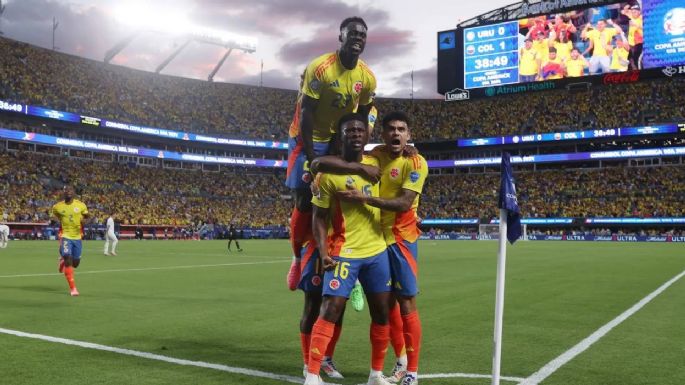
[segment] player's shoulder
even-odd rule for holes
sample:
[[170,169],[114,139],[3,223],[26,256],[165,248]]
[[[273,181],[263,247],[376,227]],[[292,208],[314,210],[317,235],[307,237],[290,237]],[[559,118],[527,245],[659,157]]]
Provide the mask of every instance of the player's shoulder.
[[361,71],[374,79],[375,79],[375,75],[374,73],[366,62],[360,58],[359,60],[358,58],[358,66]]
[[410,157],[406,157],[406,162],[412,169],[413,170],[427,170],[427,163],[424,157],[418,153]]
[[309,65],[307,71],[309,72],[318,79],[322,78],[327,70],[333,66],[337,60],[337,52],[330,52],[321,55],[312,60]]
[[370,154],[364,154],[362,158],[362,162],[361,163],[369,165],[380,166],[380,161],[378,157],[374,155]]

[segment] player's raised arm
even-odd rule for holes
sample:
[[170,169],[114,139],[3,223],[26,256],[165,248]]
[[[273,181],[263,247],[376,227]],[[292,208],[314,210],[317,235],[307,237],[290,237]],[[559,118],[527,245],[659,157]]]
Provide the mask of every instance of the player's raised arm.
[[310,166],[313,173],[322,172],[337,174],[353,174],[362,176],[370,180],[375,184],[380,180],[380,168],[371,165],[354,162],[348,162],[337,156],[324,156],[315,159]]
[[396,212],[403,212],[410,209],[418,193],[407,189],[402,189],[400,197],[390,199],[377,197],[366,196],[361,191],[354,189],[349,189],[345,191],[340,191],[336,194],[339,199],[352,202],[362,203],[385,210]]

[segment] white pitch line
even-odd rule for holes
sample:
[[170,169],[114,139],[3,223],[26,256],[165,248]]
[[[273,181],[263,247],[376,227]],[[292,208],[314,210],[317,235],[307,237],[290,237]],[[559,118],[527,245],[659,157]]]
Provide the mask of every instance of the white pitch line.
[[613,329],[635,313],[685,275],[685,270],[664,284],[627,310],[580,342],[544,366],[539,370],[524,380],[520,385],[537,385],[551,375],[562,366],[583,352]]
[[[178,365],[199,367],[254,377],[264,378],[292,383],[301,384],[304,380],[300,377],[279,374],[250,369],[235,367],[219,364],[181,359],[145,352],[128,349],[119,348],[93,343],[18,331],[4,328],[0,328],[0,333],[4,334],[13,335],[18,337],[34,339],[91,349],[154,360]],[[490,375],[459,373],[446,373],[444,374],[432,374],[420,375],[419,377],[423,379],[438,378],[491,378]],[[516,382],[520,382],[523,378],[509,377],[501,377],[502,380]],[[326,382],[326,385],[338,385],[336,384]]]
[[226,365],[181,359],[139,351],[119,348],[87,342],[36,334],[0,328],[0,333],[21,337],[34,339],[91,349],[150,359],[179,365],[190,366],[212,369],[227,372],[249,376],[283,381],[300,384],[304,381],[301,377],[297,377],[272,373],[256,370],[228,366]]
[[[440,373],[438,374],[419,374],[419,379],[447,378],[473,378],[492,379],[492,375],[479,374],[459,373]],[[500,376],[501,380],[519,383],[524,380],[524,378],[516,377]]]
[[[123,269],[102,270],[88,271],[78,271],[78,275],[89,274],[96,274],[118,272],[152,271],[157,270],[170,270],[181,269],[202,268],[213,267],[236,266],[268,264],[291,262],[290,259],[284,260],[271,261],[251,262],[230,263],[220,264],[190,265],[145,268]],[[62,275],[62,273],[40,273],[36,274],[2,275],[0,278],[12,278],[29,277],[52,276]]]

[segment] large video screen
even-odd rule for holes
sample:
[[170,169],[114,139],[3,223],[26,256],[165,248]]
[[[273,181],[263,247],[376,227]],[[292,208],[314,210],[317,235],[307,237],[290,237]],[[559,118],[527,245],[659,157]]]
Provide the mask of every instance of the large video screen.
[[463,29],[463,89],[472,89],[511,84],[535,82],[592,75],[669,66],[685,63],[685,2],[681,0],[644,0],[617,3],[493,24]]

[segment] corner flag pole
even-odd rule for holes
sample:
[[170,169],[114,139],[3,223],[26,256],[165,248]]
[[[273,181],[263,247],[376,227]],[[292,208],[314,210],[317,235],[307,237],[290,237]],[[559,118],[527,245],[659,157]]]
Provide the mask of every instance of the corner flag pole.
[[493,366],[492,373],[492,385],[499,385],[500,381],[501,354],[504,299],[507,240],[513,244],[521,235],[520,212],[518,204],[510,156],[507,152],[502,152],[501,173],[499,197],[500,218],[499,227],[499,247],[497,271],[495,315],[494,328]]
[[496,289],[495,319],[494,324],[494,344],[493,357],[492,380],[492,385],[500,385],[501,352],[502,329],[503,317],[505,280],[506,256],[506,237],[504,236],[507,232],[507,210],[503,208],[500,209],[499,238],[499,247],[497,268]]

